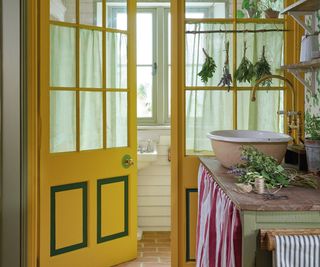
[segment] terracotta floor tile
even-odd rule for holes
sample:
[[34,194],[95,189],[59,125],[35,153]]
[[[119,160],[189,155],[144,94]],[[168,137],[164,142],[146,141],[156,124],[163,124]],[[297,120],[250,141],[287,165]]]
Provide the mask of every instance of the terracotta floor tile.
[[162,252],[169,252],[170,251],[171,253],[171,247],[159,247],[158,246],[157,251]]
[[154,248],[150,247],[139,247],[138,250],[138,252],[156,252],[157,250],[157,248],[153,247]]
[[169,252],[143,252],[143,257],[171,257],[171,253]]
[[118,265],[116,267],[171,267],[171,259],[170,236],[170,232],[143,232],[142,240],[138,241],[138,258],[132,261]]

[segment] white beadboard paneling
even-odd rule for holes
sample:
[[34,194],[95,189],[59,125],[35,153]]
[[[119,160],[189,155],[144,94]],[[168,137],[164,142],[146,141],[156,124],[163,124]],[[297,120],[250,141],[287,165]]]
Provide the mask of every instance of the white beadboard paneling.
[[138,197],[138,205],[139,207],[144,206],[142,207],[163,206],[170,206],[171,202],[171,200],[170,196],[140,196],[142,197]]
[[158,155],[168,155],[169,146],[165,145],[158,145],[157,147],[157,151]]
[[169,185],[171,184],[171,180],[170,176],[161,175],[147,176],[142,176],[138,175],[138,186],[143,185],[157,186],[158,185]]
[[168,136],[160,136],[159,139],[159,145],[163,145],[170,146],[170,144],[171,140],[170,135],[166,135]]
[[162,216],[170,217],[171,215],[171,207],[169,206],[165,206],[167,207],[139,207],[138,211],[138,215],[139,217],[141,216],[145,217],[159,216],[164,217]]
[[166,176],[170,176],[170,166],[166,166],[150,165],[150,166],[146,168],[139,171],[138,176],[150,176],[159,175]]
[[144,226],[155,226],[153,227],[160,226],[170,226],[171,222],[171,221],[170,217],[158,217],[152,216],[154,217],[139,217],[138,220],[138,225],[143,227]]
[[161,155],[163,156],[158,155],[157,158],[157,160],[151,164],[153,165],[168,166],[169,166],[170,169],[170,162],[168,160],[168,155]]
[[140,185],[142,186],[138,186],[138,196],[170,196],[170,192],[171,188],[170,186],[146,186]]

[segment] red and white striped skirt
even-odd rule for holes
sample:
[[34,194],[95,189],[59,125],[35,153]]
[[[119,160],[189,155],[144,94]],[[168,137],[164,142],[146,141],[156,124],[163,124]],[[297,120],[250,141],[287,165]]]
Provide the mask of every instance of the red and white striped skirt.
[[198,188],[199,192],[198,205],[197,234],[197,245],[196,249],[197,263],[197,267],[241,267],[242,237],[242,232],[240,216],[240,212],[214,180],[210,172],[200,163],[198,182]]

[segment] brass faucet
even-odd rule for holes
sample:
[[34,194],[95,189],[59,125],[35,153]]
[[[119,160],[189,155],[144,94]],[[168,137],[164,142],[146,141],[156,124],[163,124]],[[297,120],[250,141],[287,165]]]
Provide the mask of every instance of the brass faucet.
[[256,81],[256,84],[252,87],[251,101],[255,101],[256,99],[256,92],[260,84],[266,80],[274,78],[274,79],[278,79],[284,81],[288,86],[291,92],[293,110],[285,112],[283,111],[278,111],[278,115],[282,114],[287,116],[288,134],[292,136],[294,144],[298,144],[300,142],[295,139],[293,135],[293,131],[296,131],[297,139],[300,140],[302,136],[301,129],[301,112],[296,110],[296,94],[293,85],[290,80],[287,79],[287,78],[280,75],[266,75]]

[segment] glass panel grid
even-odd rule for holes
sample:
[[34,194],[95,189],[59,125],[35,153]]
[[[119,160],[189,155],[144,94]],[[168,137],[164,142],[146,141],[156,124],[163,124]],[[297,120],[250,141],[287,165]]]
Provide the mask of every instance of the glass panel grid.
[[[236,14],[236,8],[235,1],[233,3],[233,11],[228,15],[219,17],[205,13],[200,8],[196,11],[197,2],[187,4],[185,20],[186,30],[195,30],[204,29],[204,26],[213,28],[215,27],[206,25],[216,25],[216,29],[219,29],[219,23],[222,30],[228,27],[230,39],[230,73],[234,72],[241,61],[243,53],[243,41],[245,38],[245,34],[236,32],[235,30],[248,29],[279,29],[279,32],[270,32],[267,36],[261,32],[264,41],[253,48],[257,50],[262,50],[262,45],[266,44],[267,56],[271,58],[272,74],[283,75],[283,73],[279,70],[281,65],[283,65],[286,52],[284,49],[284,32],[280,30],[284,28],[284,20],[281,18],[266,18],[263,16],[260,18],[245,18],[237,19],[231,14]],[[198,40],[191,43],[193,46],[187,44],[189,38],[186,33],[185,42],[185,74],[185,88],[186,92],[185,113],[185,139],[186,137],[185,152],[186,155],[202,154],[212,153],[210,148],[206,151],[199,149],[190,150],[188,146],[190,142],[190,128],[187,121],[188,95],[192,92],[197,92],[202,93],[204,89],[207,92],[218,92],[222,90],[224,94],[231,94],[233,95],[230,107],[233,111],[232,117],[233,119],[233,125],[230,129],[243,129],[248,128],[240,118],[248,108],[246,104],[251,99],[247,99],[248,93],[254,83],[241,83],[233,82],[232,92],[227,93],[226,88],[219,88],[215,82],[220,77],[217,73],[219,65],[214,76],[218,76],[212,79],[207,84],[203,84],[196,75],[198,72],[194,71],[193,75],[188,69],[188,65],[190,61],[187,56],[188,48],[197,49],[202,49],[201,46],[205,46],[205,42],[198,37]],[[262,99],[262,104],[264,98],[277,98],[278,102],[278,110],[283,110],[284,102],[284,87],[283,82],[274,79],[268,95],[268,90],[262,91],[257,93]],[[283,117],[274,113],[275,121],[273,124],[274,129],[280,132],[284,132],[284,124]],[[281,39],[280,43],[268,45],[272,42],[268,38],[275,33]],[[195,59],[198,63],[204,60],[199,53],[199,57]],[[201,139],[192,141],[199,143],[206,141]],[[222,111],[219,116],[224,116]],[[274,56],[277,51],[278,57]],[[268,121],[269,125],[273,121]],[[276,110],[272,110],[272,115],[275,111]],[[264,112],[268,113],[268,111],[259,111]],[[215,60],[218,58],[213,56]],[[256,103],[252,105],[260,105]],[[263,128],[262,123],[260,128]]]
[[[50,26],[55,29],[51,33],[51,40],[53,34],[62,34],[68,31],[73,33],[73,39],[70,39],[71,34],[64,34],[69,38],[68,47],[65,54],[60,54],[56,58],[51,50],[51,66],[56,65],[50,68],[50,90],[51,96],[55,92],[68,93],[73,95],[74,103],[73,123],[69,128],[72,126],[73,135],[71,135],[73,142],[71,148],[64,149],[57,148],[55,136],[51,133],[59,129],[51,122],[50,131],[51,152],[58,152],[77,151],[91,149],[99,149],[106,148],[107,144],[107,128],[106,130],[107,103],[106,99],[107,91],[114,92],[122,91],[127,95],[128,90],[127,77],[127,14],[127,7],[126,1],[123,1],[120,8],[123,16],[115,21],[109,20],[108,15],[115,15],[108,12],[115,9],[112,4],[108,8],[106,2],[98,2],[90,0],[66,0],[68,16],[62,17],[56,17],[52,15],[54,11],[50,11]],[[107,52],[109,46],[109,56],[113,53],[112,49],[120,51],[124,57],[119,66],[119,71],[116,72],[113,84],[107,83],[107,68],[114,68],[112,64],[107,64],[108,57]],[[91,130],[94,130],[97,142],[87,144],[83,142],[84,135]],[[91,121],[87,119],[83,122],[83,116],[88,114],[88,110],[98,118],[96,125],[92,128]],[[92,108],[86,100],[86,105],[83,105],[84,99],[98,98],[92,102],[99,104]],[[119,40],[113,46],[109,44],[107,36],[117,36],[113,39]],[[51,49],[59,49],[58,45],[51,41]],[[53,4],[61,1],[51,1],[50,9],[54,9]],[[127,141],[123,141],[121,146],[127,146]],[[88,4],[92,7],[88,14]],[[64,68],[66,65],[70,68]],[[57,71],[60,67],[61,71]]]

